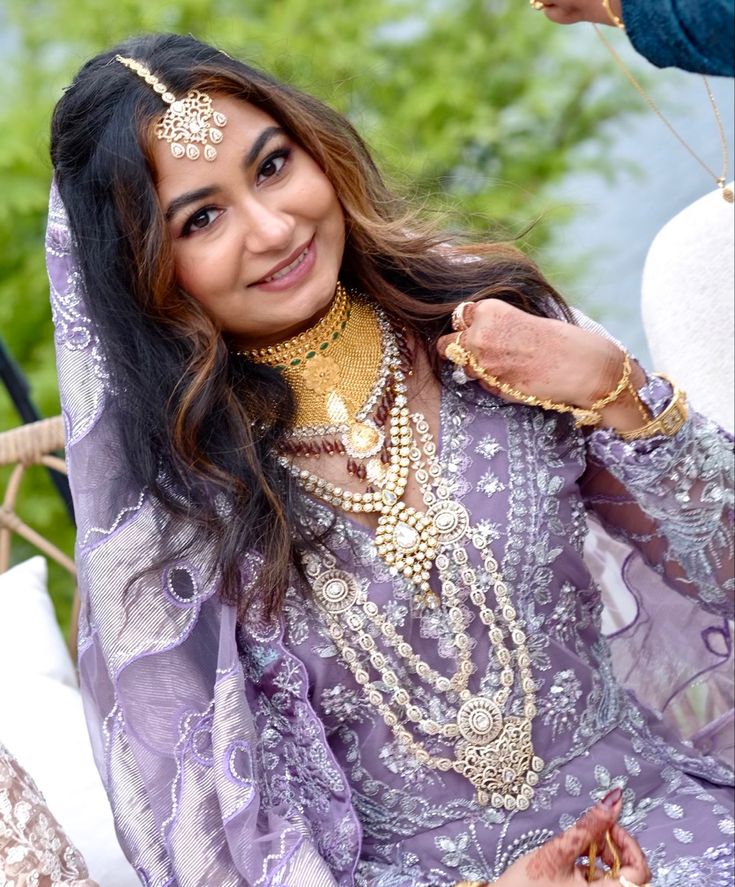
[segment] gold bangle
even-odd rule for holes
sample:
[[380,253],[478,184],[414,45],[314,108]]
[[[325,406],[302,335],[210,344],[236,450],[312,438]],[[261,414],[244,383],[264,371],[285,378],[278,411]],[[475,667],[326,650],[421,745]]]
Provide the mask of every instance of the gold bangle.
[[671,401],[661,414],[640,428],[629,431],[617,431],[618,436],[626,441],[632,441],[649,438],[657,435],[672,436],[678,432],[687,420],[688,416],[687,400],[685,392],[681,390],[666,376],[662,374],[655,374],[672,384],[673,392]]
[[490,386],[497,389],[507,396],[524,404],[562,413],[571,413],[578,428],[586,425],[597,426],[602,422],[601,409],[615,401],[630,386],[631,361],[628,353],[624,352],[623,370],[620,381],[611,392],[596,401],[588,408],[584,408],[556,402],[527,394],[502,381],[482,368],[474,355],[460,343],[464,330],[460,330],[454,341],[447,346],[445,354],[448,359],[462,369],[468,365],[476,376]]
[[621,30],[625,31],[625,25],[621,17],[620,17],[613,12],[610,6],[610,0],[601,0],[604,9],[613,25]]

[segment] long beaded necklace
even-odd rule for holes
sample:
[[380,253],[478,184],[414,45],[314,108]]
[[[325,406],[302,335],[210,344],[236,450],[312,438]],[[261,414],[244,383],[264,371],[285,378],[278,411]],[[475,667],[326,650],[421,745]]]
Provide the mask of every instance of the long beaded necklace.
[[[301,483],[306,491],[348,512],[379,514],[375,540],[376,553],[397,574],[412,584],[420,607],[446,606],[457,667],[451,678],[437,672],[402,638],[386,615],[370,600],[350,573],[333,568],[321,572],[314,578],[314,591],[335,646],[367,698],[396,737],[421,764],[442,771],[453,770],[468,779],[475,789],[478,802],[509,810],[528,808],[544,762],[534,753],[531,730],[536,711],[535,687],[526,636],[495,558],[482,534],[471,526],[469,514],[462,504],[452,500],[441,470],[429,426],[422,414],[409,412],[404,370],[399,361],[400,351],[386,316],[371,306],[375,324],[389,344],[388,380],[394,393],[388,419],[390,440],[388,462],[364,492],[350,492],[297,465],[284,453],[279,460]],[[460,605],[462,592],[470,599],[486,629],[492,654],[498,666],[499,687],[493,694],[473,693],[468,685],[475,668],[470,655],[471,644]],[[456,710],[444,723],[430,717],[398,674],[409,671],[445,701],[459,700]],[[402,501],[411,472],[418,483],[426,510],[421,512]],[[453,755],[432,753],[418,733],[454,745]],[[479,553],[487,580],[481,583],[466,550],[471,544]],[[522,715],[508,715],[514,686],[522,698]],[[442,599],[433,592],[429,583],[432,566],[436,566]],[[492,584],[497,608],[489,606],[487,582]],[[379,648],[374,637],[382,638],[384,651]],[[370,666],[378,677],[371,681]]]

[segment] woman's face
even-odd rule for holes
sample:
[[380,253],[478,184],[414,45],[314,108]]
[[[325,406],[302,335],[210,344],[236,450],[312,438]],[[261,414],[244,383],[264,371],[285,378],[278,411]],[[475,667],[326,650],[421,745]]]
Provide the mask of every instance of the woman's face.
[[273,343],[300,332],[324,313],[334,295],[344,250],[345,230],[343,211],[334,189],[315,161],[288,137],[267,113],[232,97],[212,95],[214,107],[228,117],[214,162],[173,158],[167,141],[155,141],[156,190],[173,240],[176,276],[179,285],[202,305],[214,321],[242,348]]

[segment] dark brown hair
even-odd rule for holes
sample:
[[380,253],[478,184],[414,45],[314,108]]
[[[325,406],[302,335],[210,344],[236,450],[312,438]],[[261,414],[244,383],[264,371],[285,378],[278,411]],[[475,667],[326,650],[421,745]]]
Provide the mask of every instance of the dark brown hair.
[[466,298],[496,297],[537,315],[568,313],[563,302],[529,259],[513,246],[498,244],[457,247],[419,218],[384,183],[362,139],[345,118],[313,98],[188,36],[154,35],[131,40],[87,62],[56,106],[52,124],[52,159],[60,191],[68,213],[92,318],[97,327],[116,390],[115,407],[130,470],[170,514],[190,520],[199,530],[199,544],[213,545],[223,599],[246,608],[241,572],[244,551],[257,551],[262,559],[258,596],[267,614],[279,613],[291,564],[300,565],[299,550],[316,543],[300,513],[300,496],[273,456],[295,413],[292,394],[279,371],[232,357],[223,336],[197,302],[177,286],[169,234],[156,195],[151,154],[151,129],[161,115],[161,99],[143,80],[113,59],[118,54],[141,61],[177,95],[194,88],[234,96],[268,113],[319,164],[334,187],[345,213],[347,235],[341,275],[344,284],[369,295],[427,345],[445,331],[452,307]]

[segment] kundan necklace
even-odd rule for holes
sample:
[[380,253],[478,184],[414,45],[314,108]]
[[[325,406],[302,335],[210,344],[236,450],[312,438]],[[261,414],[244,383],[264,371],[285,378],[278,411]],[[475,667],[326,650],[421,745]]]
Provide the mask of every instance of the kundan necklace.
[[[703,160],[685,140],[644,89],[639,81],[627,67],[618,53],[596,24],[593,24],[597,35],[604,45],[621,71],[653,112],[669,130],[674,137],[690,155],[708,174],[714,181],[724,200],[730,203],[734,203],[735,197],[732,189],[726,186],[729,162],[727,141],[720,113],[706,75],[702,77],[707,94],[714,116],[718,132],[722,156],[722,167],[719,175]],[[625,30],[623,23],[617,16],[613,16],[608,7],[608,12],[618,28]]]
[[[295,378],[297,395],[306,387],[326,400],[345,403],[344,422],[322,427],[354,440],[354,425],[368,424],[366,403],[380,401],[374,379],[391,393],[385,431],[375,423],[388,459],[367,472],[365,491],[348,491],[295,464],[291,455],[283,453],[279,460],[308,492],[348,512],[371,512],[379,515],[374,549],[394,575],[403,577],[414,590],[416,604],[422,608],[446,607],[456,668],[450,677],[435,671],[401,635],[387,615],[370,599],[350,572],[317,566],[311,573],[314,591],[335,646],[369,701],[397,739],[421,764],[442,771],[453,770],[468,779],[475,789],[478,802],[509,810],[528,808],[544,762],[534,754],[531,730],[536,711],[535,687],[526,636],[487,540],[471,523],[467,509],[449,495],[428,423],[420,413],[409,412],[401,341],[382,312],[367,301],[350,297],[340,287],[335,304],[344,297],[347,305],[324,316],[331,321],[320,326],[317,338],[336,343],[342,340],[343,355],[349,353],[353,336],[360,332],[355,345],[377,339],[384,348],[380,360],[365,361],[371,377],[345,391],[343,369],[315,387],[288,369],[303,365],[278,362],[289,379]],[[498,670],[495,690],[473,692],[468,685],[475,669],[461,601],[466,598],[476,609],[487,633],[491,655]],[[416,479],[425,508],[416,510],[402,501],[410,475]],[[442,701],[447,718],[430,716],[416,684]],[[295,431],[318,429],[312,420],[322,412],[303,409],[298,414],[313,423]],[[468,556],[469,549],[476,549],[483,569],[480,577]],[[308,330],[297,347],[314,349],[314,341]],[[440,596],[430,588],[431,568],[436,567]],[[367,401],[356,405],[355,392],[368,392]],[[436,741],[449,746],[446,754],[436,751]],[[362,318],[359,327],[351,325],[355,316]],[[332,358],[342,364],[335,347]],[[372,447],[358,449],[363,457]],[[337,320],[339,329],[328,329]]]

